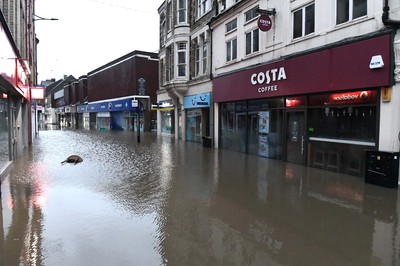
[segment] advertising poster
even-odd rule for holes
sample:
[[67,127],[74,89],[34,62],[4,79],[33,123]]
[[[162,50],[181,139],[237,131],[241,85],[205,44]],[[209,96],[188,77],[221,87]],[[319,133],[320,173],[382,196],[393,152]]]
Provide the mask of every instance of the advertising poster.
[[269,112],[267,111],[265,112],[260,112],[259,115],[259,133],[261,133],[265,134],[269,133]]
[[268,157],[269,153],[268,144],[268,135],[259,135],[258,144],[258,154],[259,156]]

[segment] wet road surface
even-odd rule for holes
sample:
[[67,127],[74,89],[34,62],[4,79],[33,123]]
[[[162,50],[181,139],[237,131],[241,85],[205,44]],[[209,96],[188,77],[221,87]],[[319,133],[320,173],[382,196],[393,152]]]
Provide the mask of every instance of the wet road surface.
[[[195,143],[178,143],[172,138],[146,134],[141,135],[141,143],[137,144],[135,135],[131,132],[58,131],[41,131],[32,148],[16,164],[2,184],[0,207],[0,265],[195,265],[400,265],[400,247],[398,190],[364,184],[363,179],[230,151],[205,148]],[[60,165],[70,154],[79,154],[83,159],[83,163]]]

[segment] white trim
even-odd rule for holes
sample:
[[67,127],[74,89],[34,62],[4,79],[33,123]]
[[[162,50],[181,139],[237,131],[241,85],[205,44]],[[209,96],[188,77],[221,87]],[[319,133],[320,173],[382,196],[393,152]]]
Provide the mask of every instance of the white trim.
[[333,143],[350,144],[356,145],[369,146],[374,147],[375,145],[375,143],[373,142],[355,141],[345,140],[340,139],[322,138],[314,137],[310,137],[309,140],[315,141],[328,142]]

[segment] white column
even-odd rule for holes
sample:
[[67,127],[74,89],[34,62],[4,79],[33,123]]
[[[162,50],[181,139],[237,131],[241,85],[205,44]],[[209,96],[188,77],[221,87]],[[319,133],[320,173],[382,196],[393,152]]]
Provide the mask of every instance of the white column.
[[400,152],[400,35],[399,37],[400,32],[399,30],[395,37],[394,46],[394,52],[395,68],[394,72],[395,84],[392,88],[391,93],[391,101],[386,103],[381,101],[380,106],[380,118],[379,141],[379,151]]
[[218,103],[214,103],[214,146],[215,148],[219,148],[219,114],[219,105]]

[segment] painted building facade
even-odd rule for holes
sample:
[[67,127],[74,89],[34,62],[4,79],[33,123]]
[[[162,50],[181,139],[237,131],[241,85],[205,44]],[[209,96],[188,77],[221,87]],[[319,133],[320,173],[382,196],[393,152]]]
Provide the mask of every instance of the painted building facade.
[[173,0],[164,2],[159,9],[160,19],[160,49],[159,53],[160,63],[160,88],[157,93],[158,105],[158,134],[171,134],[180,139],[195,142],[202,142],[204,138],[211,138],[213,131],[213,106],[211,105],[212,93],[211,70],[211,32],[208,24],[215,13],[215,6],[212,1],[179,1]]
[[32,126],[32,109],[31,107],[32,93],[35,89],[36,80],[35,77],[36,69],[35,65],[36,59],[36,51],[35,47],[36,43],[33,18],[34,10],[34,1],[1,0],[0,3],[0,43],[1,47],[0,54],[0,183],[4,175],[10,167],[13,161],[22,154],[24,150],[32,144],[33,135]]

